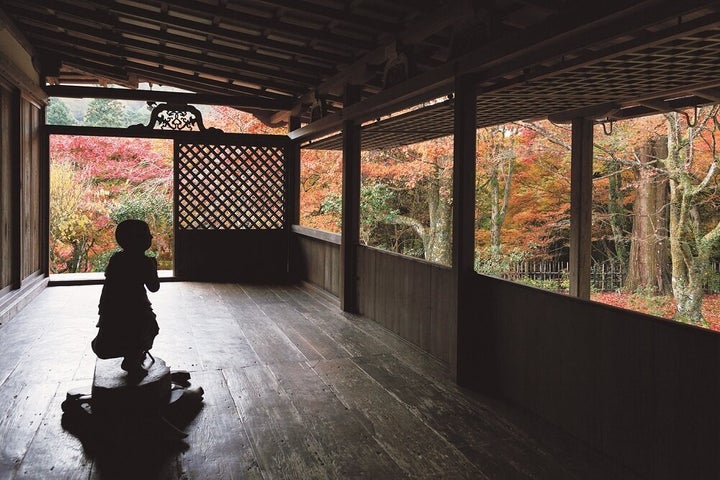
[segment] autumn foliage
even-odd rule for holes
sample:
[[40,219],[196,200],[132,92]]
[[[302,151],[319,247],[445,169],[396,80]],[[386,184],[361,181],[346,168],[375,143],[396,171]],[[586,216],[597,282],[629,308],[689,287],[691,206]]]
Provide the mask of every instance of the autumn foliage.
[[169,268],[171,264],[172,238],[171,198],[172,166],[172,150],[167,141],[158,140],[54,135],[50,139],[51,165],[50,202],[51,271],[58,273],[71,272],[103,271],[109,255],[115,250],[114,225],[127,218],[140,218],[148,221],[155,236],[154,250],[157,255],[160,268]]
[[[715,107],[697,110],[694,125],[690,115],[674,113],[596,126],[594,138],[592,252],[593,266],[610,265],[622,272],[628,288],[593,286],[595,300],[662,316],[675,316],[689,305],[681,293],[693,290],[693,298],[720,291],[720,276],[708,267],[720,252],[720,180],[717,173],[719,126]],[[111,231],[122,218],[144,218],[155,233],[154,251],[162,268],[172,268],[172,143],[153,140],[55,136],[51,137],[51,270],[59,272],[102,270],[107,257],[115,247]],[[476,193],[475,232],[476,271],[505,277],[520,264],[567,261],[569,255],[571,126],[541,121],[508,123],[478,130],[476,138]],[[450,266],[452,257],[453,137],[446,137],[424,142],[361,152],[361,212],[360,243]],[[338,233],[341,228],[342,196],[342,151],[314,150],[311,145],[301,150],[300,189],[300,222],[303,226]],[[284,129],[270,129],[252,116],[229,107],[205,108],[205,125],[229,132],[284,134]],[[701,310],[696,307],[697,323],[720,328],[715,296],[705,295]],[[556,290],[567,289],[567,274],[544,283],[533,277],[521,281]],[[672,245],[686,246],[677,251],[697,253],[680,260]],[[675,267],[681,264],[694,266],[684,273]],[[674,292],[668,291],[672,272]]]

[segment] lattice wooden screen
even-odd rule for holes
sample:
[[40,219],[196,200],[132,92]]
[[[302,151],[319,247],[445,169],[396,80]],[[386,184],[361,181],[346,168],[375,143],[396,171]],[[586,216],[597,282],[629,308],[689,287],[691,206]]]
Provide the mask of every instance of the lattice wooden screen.
[[239,229],[260,230],[284,228],[285,220],[285,166],[283,150],[277,147],[268,147],[233,145],[179,144],[176,149],[177,229],[182,230],[235,230]]

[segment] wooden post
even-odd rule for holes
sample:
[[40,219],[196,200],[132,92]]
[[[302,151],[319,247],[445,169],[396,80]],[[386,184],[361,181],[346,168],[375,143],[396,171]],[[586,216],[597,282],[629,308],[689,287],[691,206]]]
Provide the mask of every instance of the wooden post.
[[[300,214],[300,161],[301,151],[299,142],[293,140],[286,150],[287,174],[287,190],[286,194],[287,210],[287,226],[299,224]],[[289,121],[288,128],[289,132],[300,128],[300,118],[296,116],[291,116]]]
[[11,97],[10,120],[8,127],[10,131],[10,146],[11,190],[11,231],[10,235],[11,249],[11,289],[17,289],[21,288],[22,252],[21,234],[22,220],[22,141],[22,95],[19,89],[13,89]]
[[[285,149],[286,171],[286,176],[285,183],[286,187],[285,198],[285,230],[287,234],[288,257],[288,274],[290,282],[295,282],[299,280],[298,256],[298,248],[292,233],[292,225],[298,225],[300,222],[300,186],[301,150],[299,141],[291,141]],[[288,125],[288,133],[300,127],[300,118],[296,116],[291,116]]]
[[41,203],[40,219],[41,225],[39,243],[40,241],[42,271],[45,276],[49,275],[50,271],[49,267],[50,223],[50,169],[49,146],[49,137],[46,131],[46,105],[42,106],[40,116],[40,130],[39,134],[40,150],[39,154],[40,158],[41,179],[40,186]]
[[[352,120],[344,120],[342,129],[343,141],[343,152],[342,217],[342,225],[340,254],[341,258],[340,291],[340,303],[343,310],[350,313],[359,313],[357,289],[357,246],[359,242],[360,216],[360,173],[361,139],[360,125]],[[345,95],[345,107],[360,99],[360,89],[356,86],[347,85]]]
[[456,371],[459,384],[477,386],[476,378],[480,369],[478,358],[483,355],[483,346],[476,344],[477,339],[485,336],[473,315],[472,296],[469,283],[474,272],[474,237],[476,157],[476,91],[474,82],[469,78],[457,78],[455,84],[454,113],[453,213],[453,267],[456,274],[457,290],[457,348],[456,365],[452,365]]
[[592,202],[593,126],[593,121],[582,118],[576,118],[572,123],[571,180],[571,204],[569,265],[570,295],[585,299],[590,299]]

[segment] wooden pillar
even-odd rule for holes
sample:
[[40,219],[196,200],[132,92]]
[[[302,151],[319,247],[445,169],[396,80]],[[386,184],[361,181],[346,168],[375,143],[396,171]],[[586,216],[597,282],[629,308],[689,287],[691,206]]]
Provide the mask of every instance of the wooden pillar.
[[[342,189],[342,225],[340,254],[341,258],[340,287],[340,303],[343,310],[350,313],[358,313],[359,309],[357,289],[357,247],[359,243],[360,215],[360,173],[361,139],[360,125],[352,120],[345,120],[342,127],[343,143],[343,153],[342,174],[343,178]],[[344,107],[358,101],[360,97],[360,88],[348,85],[346,89]]]
[[[300,142],[296,141],[292,141],[285,149],[286,163],[286,195],[285,199],[286,209],[286,215],[285,226],[288,237],[288,267],[289,281],[296,282],[300,280],[300,275],[299,258],[300,254],[298,245],[292,233],[292,225],[298,225],[300,222],[300,172],[301,164],[300,160],[301,156]],[[288,131],[291,132],[300,127],[300,118],[296,116],[291,116],[289,120]]]
[[[300,214],[300,155],[301,151],[299,142],[294,141],[286,148],[287,180],[287,190],[286,194],[287,210],[287,225],[299,224]],[[288,130],[290,132],[300,128],[300,118],[296,116],[291,116],[289,121]]]
[[11,251],[11,289],[17,289],[21,287],[22,238],[21,234],[22,220],[22,140],[22,96],[20,90],[13,88],[10,110],[10,122],[8,126],[10,130],[10,138],[11,196],[11,231],[10,235]]
[[457,78],[455,84],[454,117],[453,211],[453,267],[456,274],[457,296],[457,344],[456,369],[458,382],[462,385],[474,385],[479,365],[478,356],[481,346],[476,343],[478,337],[484,335],[473,317],[472,296],[469,286],[474,270],[474,249],[476,150],[476,92],[475,85],[471,78]]
[[572,123],[571,180],[571,203],[569,269],[570,295],[585,299],[590,299],[592,204],[593,133],[593,121],[582,118],[576,118]]
[[40,150],[40,160],[41,176],[40,189],[41,203],[40,220],[41,224],[39,241],[40,245],[42,273],[47,276],[49,274],[50,216],[50,176],[49,137],[46,131],[46,106],[43,106],[40,114],[40,130],[39,134]]

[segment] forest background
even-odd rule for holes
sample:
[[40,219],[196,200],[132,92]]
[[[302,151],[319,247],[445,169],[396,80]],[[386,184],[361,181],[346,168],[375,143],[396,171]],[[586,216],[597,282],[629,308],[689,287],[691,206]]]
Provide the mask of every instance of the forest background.
[[[719,181],[717,169],[719,128],[716,106],[598,125],[595,132],[593,175],[593,300],[720,330],[720,277],[716,271],[720,246]],[[544,121],[511,123],[478,130],[476,169],[476,271],[566,294],[568,285],[567,264],[569,241],[570,153],[570,127]],[[112,235],[115,225],[127,217],[148,220],[155,238],[152,254],[157,256],[160,268],[172,269],[172,143],[165,140],[51,136],[51,271],[58,272],[102,271],[116,247]],[[416,144],[362,153],[361,244],[448,265],[451,258],[452,218],[452,136]],[[301,162],[301,225],[339,233],[341,205],[341,152],[303,148]],[[82,104],[53,99],[48,108],[48,124],[122,127],[150,120],[146,103],[96,99]],[[284,130],[270,130],[250,115],[228,107],[203,107],[204,124],[232,132],[285,134]]]

